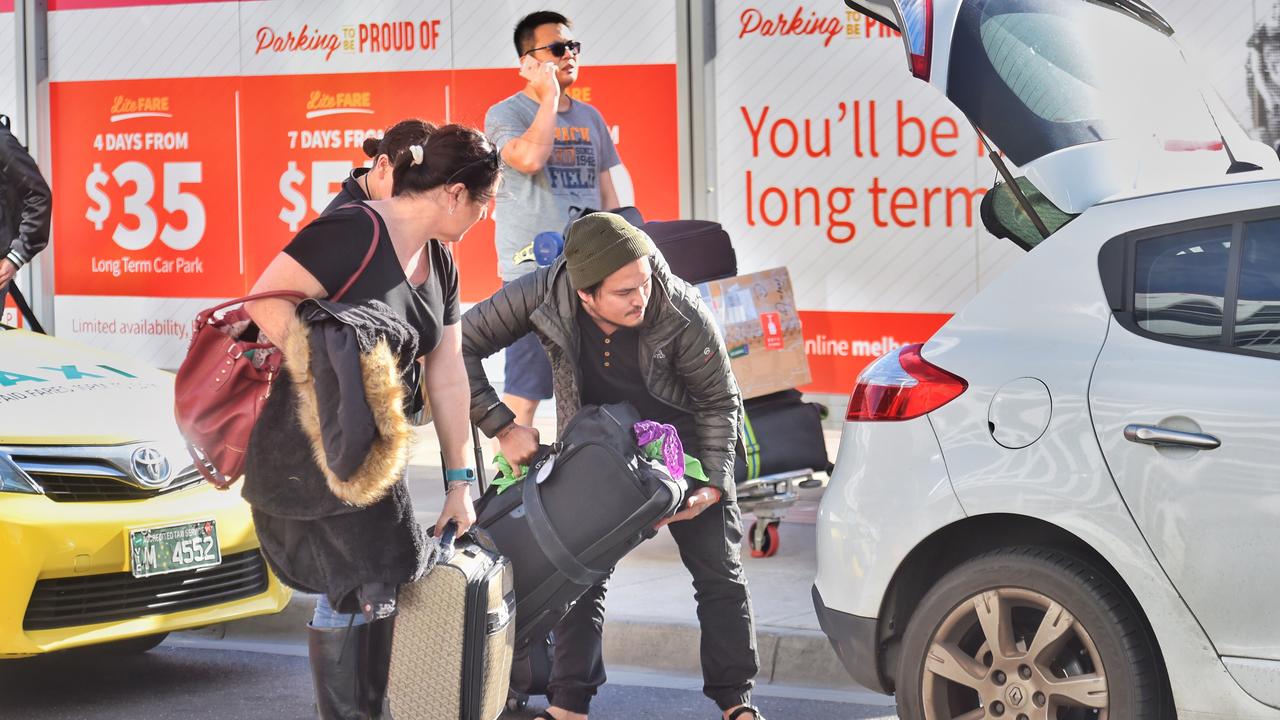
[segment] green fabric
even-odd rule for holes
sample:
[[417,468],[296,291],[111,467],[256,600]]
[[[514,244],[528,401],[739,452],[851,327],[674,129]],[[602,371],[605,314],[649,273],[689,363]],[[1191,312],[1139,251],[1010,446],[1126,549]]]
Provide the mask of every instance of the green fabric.
[[[523,480],[528,471],[528,466],[522,465],[518,467],[518,473],[513,473],[512,468],[508,460],[500,452],[495,455],[494,462],[498,469],[498,474],[492,483],[496,494],[501,494]],[[685,477],[705,483],[710,482],[698,459],[685,452]],[[645,457],[652,460],[662,461],[662,440],[658,439],[642,447],[641,450]]]
[[502,453],[498,452],[495,456],[494,461],[498,469],[498,473],[493,482],[496,494],[500,494],[521,481],[528,472],[528,466],[522,465],[514,472],[509,462]]
[[701,463],[697,458],[685,453],[685,477],[691,479],[697,480],[704,483],[709,483],[710,481],[702,467]]

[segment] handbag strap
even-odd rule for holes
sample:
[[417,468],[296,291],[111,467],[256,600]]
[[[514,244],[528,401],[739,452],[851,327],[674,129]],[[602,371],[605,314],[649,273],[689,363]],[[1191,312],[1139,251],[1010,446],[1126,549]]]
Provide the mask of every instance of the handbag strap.
[[[299,291],[287,290],[279,290],[252,294],[229,300],[207,309],[198,315],[195,322],[197,328],[203,326],[216,313],[229,307],[261,299],[278,298],[302,301],[308,299],[307,295]],[[340,289],[329,298],[336,303],[346,294],[367,268],[376,252],[380,239],[381,232],[380,225],[372,210],[366,206],[356,203],[348,203],[340,208],[360,207],[369,216],[373,224],[373,237],[359,267]]]
[[380,241],[381,226],[372,209],[363,204],[353,202],[339,207],[345,209],[353,207],[359,207],[368,215],[373,225],[373,237],[370,246],[357,270],[339,290],[330,297],[330,301],[337,302],[348,292],[371,262]]

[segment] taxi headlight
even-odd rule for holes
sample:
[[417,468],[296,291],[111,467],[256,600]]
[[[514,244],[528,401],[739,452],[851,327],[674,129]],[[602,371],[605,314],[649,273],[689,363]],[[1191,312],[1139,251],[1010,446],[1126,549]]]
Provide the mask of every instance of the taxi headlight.
[[0,452],[0,492],[12,492],[32,494],[40,494],[40,491],[30,478],[7,454]]

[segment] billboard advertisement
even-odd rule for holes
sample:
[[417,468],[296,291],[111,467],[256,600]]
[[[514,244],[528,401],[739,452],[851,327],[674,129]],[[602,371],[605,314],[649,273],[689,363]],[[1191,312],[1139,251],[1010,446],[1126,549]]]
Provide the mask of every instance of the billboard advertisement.
[[[218,300],[243,295],[282,246],[325,207],[354,166],[365,161],[361,143],[405,117],[482,126],[487,108],[521,89],[511,31],[519,18],[533,9],[523,2],[452,3],[445,0],[357,3],[344,0],[174,3],[107,0],[53,1],[49,13],[50,72],[56,333],[111,349],[124,350],[160,367],[176,367],[185,351],[191,317]],[[616,11],[581,0],[560,4],[583,44],[582,72],[570,95],[598,107],[607,121],[624,164],[619,191],[653,217],[675,218],[679,205],[674,4],[651,3]],[[480,300],[498,287],[492,220],[485,220],[454,249],[463,280],[463,302]]]

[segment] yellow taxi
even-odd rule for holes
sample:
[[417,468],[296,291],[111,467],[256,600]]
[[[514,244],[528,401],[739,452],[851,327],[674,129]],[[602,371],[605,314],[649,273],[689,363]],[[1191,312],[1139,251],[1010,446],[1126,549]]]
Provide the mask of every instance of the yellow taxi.
[[269,571],[259,548],[248,507],[235,489],[223,492],[206,483],[194,466],[172,419],[172,376],[124,357],[0,324],[0,660],[108,642],[114,650],[144,651],[158,644],[167,633],[283,610],[291,595]]

